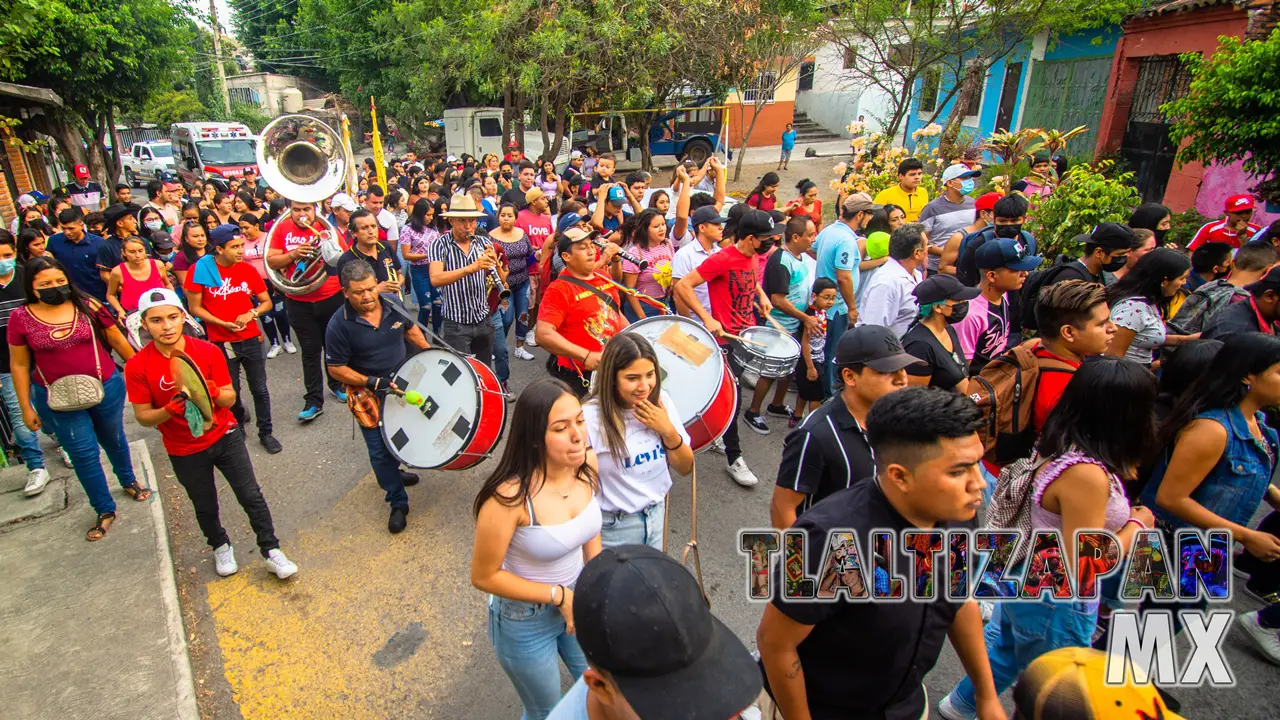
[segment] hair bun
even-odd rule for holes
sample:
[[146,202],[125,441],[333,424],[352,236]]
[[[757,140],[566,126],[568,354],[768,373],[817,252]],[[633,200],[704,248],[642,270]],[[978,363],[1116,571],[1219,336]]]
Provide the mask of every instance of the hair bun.
[[804,178],[797,182],[795,186],[797,189],[801,189],[811,182],[808,178]]

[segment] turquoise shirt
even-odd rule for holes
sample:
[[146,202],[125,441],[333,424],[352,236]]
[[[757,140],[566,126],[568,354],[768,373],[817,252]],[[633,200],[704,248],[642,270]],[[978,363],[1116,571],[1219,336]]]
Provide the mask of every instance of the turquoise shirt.
[[[857,235],[851,227],[843,222],[836,222],[826,227],[817,236],[814,247],[817,263],[816,277],[828,277],[839,286],[836,274],[836,270],[850,270],[852,278],[853,290],[856,294],[859,282],[858,266],[861,262]],[[842,294],[837,290],[837,301],[828,312],[829,316],[849,313]]]

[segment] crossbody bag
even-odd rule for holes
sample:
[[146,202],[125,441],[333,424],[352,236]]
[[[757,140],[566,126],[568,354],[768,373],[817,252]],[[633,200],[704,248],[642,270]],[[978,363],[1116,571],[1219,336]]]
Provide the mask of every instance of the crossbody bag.
[[[47,389],[47,405],[52,410],[62,412],[70,412],[92,408],[100,403],[104,396],[104,389],[100,378],[101,372],[100,349],[90,318],[91,345],[93,349],[95,364],[95,374],[91,376],[86,374],[74,374],[63,376],[51,384],[37,365],[36,370]],[[73,320],[72,336],[80,316],[78,310]]]

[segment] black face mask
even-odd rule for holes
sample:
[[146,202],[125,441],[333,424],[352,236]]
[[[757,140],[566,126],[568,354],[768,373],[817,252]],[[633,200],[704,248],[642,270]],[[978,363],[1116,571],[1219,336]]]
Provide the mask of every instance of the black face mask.
[[1102,270],[1109,272],[1114,272],[1124,267],[1127,262],[1127,256],[1120,256],[1112,259],[1108,262],[1102,265]]
[[994,230],[995,237],[1002,238],[1015,239],[1019,237],[1023,226],[1019,225],[995,225]]
[[1153,231],[1157,242],[1157,246],[1163,246],[1167,235],[1168,231],[1167,229],[1156,229]]
[[67,285],[53,287],[36,290],[38,299],[45,304],[54,305],[60,305],[71,299],[71,287]]
[[969,302],[966,301],[954,304],[951,308],[951,315],[945,316],[948,324],[955,324],[961,322],[967,315],[969,307]]
[[767,254],[775,245],[775,241],[772,239],[767,239],[763,240],[759,240],[759,243],[757,247],[756,254],[761,255]]

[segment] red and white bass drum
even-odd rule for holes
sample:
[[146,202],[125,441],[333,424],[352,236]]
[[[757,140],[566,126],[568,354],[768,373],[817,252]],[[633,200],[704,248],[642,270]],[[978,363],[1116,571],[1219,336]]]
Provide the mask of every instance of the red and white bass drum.
[[410,405],[400,396],[388,394],[382,405],[382,431],[390,451],[407,466],[424,469],[462,470],[474,466],[489,456],[503,434],[507,415],[507,407],[500,383],[491,369],[474,358],[464,356],[447,349],[432,347],[405,360],[395,373],[394,382],[404,391],[417,391],[425,399],[421,406]]
[[676,409],[690,437],[692,449],[697,452],[708,447],[725,433],[733,419],[738,399],[738,387],[714,336],[696,321],[677,315],[661,315],[643,319],[628,326],[621,332],[637,334],[649,341],[657,354],[661,386],[676,403]]

